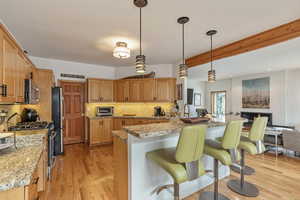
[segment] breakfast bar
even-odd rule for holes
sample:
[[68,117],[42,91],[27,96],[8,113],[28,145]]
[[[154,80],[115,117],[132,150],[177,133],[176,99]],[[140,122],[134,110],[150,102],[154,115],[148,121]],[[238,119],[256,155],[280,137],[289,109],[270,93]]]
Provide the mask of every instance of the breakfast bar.
[[[172,199],[172,189],[168,190],[164,190],[157,195],[156,191],[160,186],[172,184],[172,178],[161,168],[146,158],[146,153],[154,150],[164,148],[176,147],[181,129],[185,126],[190,125],[184,123],[179,120],[170,120],[169,123],[153,124],[124,127],[124,129],[128,134],[128,199],[133,200],[147,199],[148,200],[157,200]],[[213,183],[213,174],[209,173],[193,181],[184,183],[180,185],[180,197],[183,198],[188,196]],[[208,127],[206,135],[206,139],[212,139],[223,136],[227,122],[234,118],[228,118],[220,121],[218,120],[213,120],[205,123]],[[204,166],[206,170],[213,170],[213,158],[205,155],[203,157]],[[219,169],[219,176],[221,179],[230,175],[229,167],[225,166],[221,166]]]

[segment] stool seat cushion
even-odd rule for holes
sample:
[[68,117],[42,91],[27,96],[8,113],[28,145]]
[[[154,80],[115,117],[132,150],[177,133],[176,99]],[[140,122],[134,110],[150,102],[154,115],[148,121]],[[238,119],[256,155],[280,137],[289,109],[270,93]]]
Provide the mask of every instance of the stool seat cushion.
[[238,146],[239,149],[243,149],[244,150],[252,155],[258,154],[257,153],[257,149],[255,144],[247,137],[242,136],[240,140],[240,142]]
[[209,145],[205,145],[204,149],[204,153],[220,161],[223,165],[227,165],[227,166],[232,164],[232,161],[230,155],[227,151],[223,149],[219,149],[211,146]]
[[[184,163],[178,163],[175,159],[176,148],[168,148],[166,149],[161,149],[150,152],[147,153],[147,158],[152,160],[153,161],[169,173],[173,178],[175,182],[179,184],[188,181],[188,177]],[[201,176],[205,174],[204,164],[200,160],[199,162],[199,176]]]

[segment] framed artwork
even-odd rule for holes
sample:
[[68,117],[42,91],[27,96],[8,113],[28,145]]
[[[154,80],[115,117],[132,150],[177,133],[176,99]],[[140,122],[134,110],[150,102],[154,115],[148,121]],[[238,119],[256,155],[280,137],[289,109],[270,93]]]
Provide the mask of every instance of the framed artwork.
[[183,85],[181,84],[177,84],[176,86],[177,90],[177,94],[176,97],[177,95],[177,100],[182,100],[183,98],[183,94],[182,93]]
[[201,94],[199,93],[194,93],[194,106],[201,106],[201,102],[202,104],[201,99]]
[[270,107],[270,77],[264,77],[266,78],[262,78],[247,80],[243,80],[242,83],[243,89],[242,104],[243,108],[252,108],[265,109],[269,109]]

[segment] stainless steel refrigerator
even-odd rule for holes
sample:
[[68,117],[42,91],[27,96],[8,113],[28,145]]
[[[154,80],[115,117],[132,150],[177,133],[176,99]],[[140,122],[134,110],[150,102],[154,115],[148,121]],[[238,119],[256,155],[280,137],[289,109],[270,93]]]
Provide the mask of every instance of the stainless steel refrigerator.
[[54,140],[54,155],[60,155],[64,153],[64,143],[63,145],[64,129],[63,125],[64,117],[64,113],[63,106],[64,102],[63,99],[62,88],[60,87],[53,87],[52,90],[52,118],[54,125],[54,129],[56,133],[56,136]]

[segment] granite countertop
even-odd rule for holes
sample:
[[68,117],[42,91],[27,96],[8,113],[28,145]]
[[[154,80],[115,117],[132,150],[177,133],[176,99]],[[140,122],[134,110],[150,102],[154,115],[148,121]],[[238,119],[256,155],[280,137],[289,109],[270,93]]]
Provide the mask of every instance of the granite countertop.
[[[193,124],[187,124],[182,122],[182,121],[178,119],[176,120],[170,120],[172,121],[166,123],[152,124],[142,125],[128,126],[124,127],[124,130],[128,133],[142,139],[143,138],[148,138],[162,136],[171,134],[175,134],[179,133],[184,126],[189,126]],[[210,122],[201,123],[199,124],[204,124],[208,126],[208,128],[212,128],[221,126],[225,126],[229,121],[234,120],[244,120],[243,118],[232,116],[228,116],[225,118],[212,119]]]
[[126,131],[122,130],[115,130],[117,131],[112,131],[112,133],[115,137],[116,136],[125,141],[126,140],[128,139],[128,133]]
[[90,119],[94,119],[109,118],[117,118],[132,119],[147,119],[162,120],[169,120],[170,118],[171,117],[163,116],[158,117],[152,116],[131,116],[115,115],[113,116],[109,116],[99,117],[101,116],[87,117]]
[[35,134],[18,136],[16,137],[17,141],[17,150],[13,147],[0,151],[0,192],[3,191],[12,189],[18,187],[25,186],[30,184],[32,174],[36,168],[41,155],[44,149],[44,145],[43,140],[44,142],[45,133],[37,134]]

